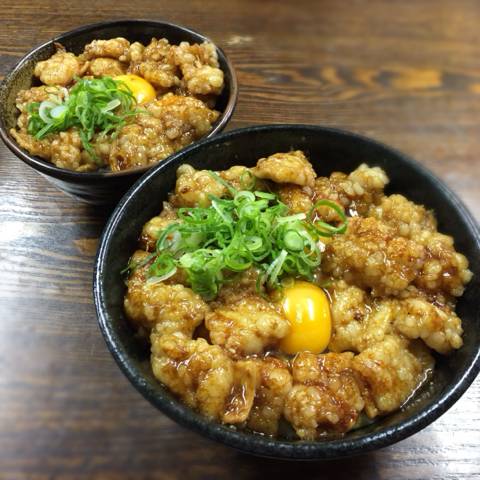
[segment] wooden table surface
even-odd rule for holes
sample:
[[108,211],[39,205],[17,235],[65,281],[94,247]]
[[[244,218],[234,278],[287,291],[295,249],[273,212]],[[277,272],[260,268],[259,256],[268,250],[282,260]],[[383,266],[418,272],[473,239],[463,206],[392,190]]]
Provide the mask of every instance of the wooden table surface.
[[[176,425],[148,404],[128,383],[108,352],[97,326],[91,291],[93,261],[96,243],[109,212],[80,204],[58,191],[0,144],[0,479],[169,479],[272,478],[276,477],[390,479],[480,479],[480,383],[479,378],[451,410],[424,431],[389,448],[349,460],[301,464],[253,458],[213,443]],[[190,1],[185,2],[108,0],[62,4],[58,1],[4,1],[0,16],[0,75],[4,75],[31,47],[77,25],[103,20],[129,17],[163,19],[183,24],[205,33],[225,49],[237,70],[240,87],[239,104],[229,128],[264,123],[298,122],[336,126],[365,134],[397,147],[425,164],[455,190],[480,220],[480,131],[480,3],[475,0],[315,1]]]

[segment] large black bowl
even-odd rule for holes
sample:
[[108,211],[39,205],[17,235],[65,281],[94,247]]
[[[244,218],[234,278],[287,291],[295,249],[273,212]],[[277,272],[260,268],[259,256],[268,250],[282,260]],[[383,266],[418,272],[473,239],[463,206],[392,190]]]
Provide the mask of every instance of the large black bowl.
[[[33,155],[22,149],[10,135],[9,130],[15,126],[18,113],[14,102],[20,90],[41,84],[33,75],[35,64],[50,57],[56,51],[54,43],[59,42],[68,50],[80,55],[85,45],[95,39],[107,39],[122,36],[133,42],[138,41],[148,45],[152,37],[161,38],[166,37],[173,45],[185,41],[199,43],[210,40],[201,34],[182,26],[165,22],[150,20],[122,20],[90,24],[62,34],[35,48],[22,58],[0,85],[0,136],[11,151],[62,190],[83,201],[94,204],[114,204],[136,180],[150,167],[146,167],[119,172],[99,172],[81,173],[59,168],[51,163]],[[210,137],[223,130],[233,114],[237,99],[238,91],[236,76],[232,65],[223,51],[217,47],[220,68],[224,71],[225,86],[217,101],[215,108],[222,113],[207,136]]]
[[[480,232],[471,215],[455,195],[438,179],[422,166],[399,152],[369,139],[343,131],[312,126],[294,125],[278,125],[247,128],[223,134],[190,147],[148,172],[122,199],[107,224],[100,243],[94,277],[94,294],[99,323],[109,349],[124,373],[142,395],[174,420],[210,438],[247,452],[264,456],[294,459],[323,459],[352,455],[387,446],[417,432],[435,420],[457,401],[474,379],[480,369],[480,315],[479,311],[480,285]],[[467,256],[474,276],[458,303],[458,314],[463,319],[464,333],[464,346],[449,356],[438,358],[433,380],[399,411],[384,417],[369,426],[346,434],[343,439],[323,442],[283,441],[246,433],[207,420],[178,401],[154,378],[149,365],[149,350],[135,338],[123,312],[123,299],[125,287],[120,274],[135,248],[143,224],[159,212],[161,203],[174,188],[176,168],[186,162],[198,168],[213,169],[225,169],[237,164],[253,166],[258,158],[289,149],[301,149],[308,155],[319,175],[326,175],[335,170],[349,172],[363,162],[383,167],[391,179],[387,192],[399,192],[416,202],[435,210],[441,231],[454,236],[456,248]]]

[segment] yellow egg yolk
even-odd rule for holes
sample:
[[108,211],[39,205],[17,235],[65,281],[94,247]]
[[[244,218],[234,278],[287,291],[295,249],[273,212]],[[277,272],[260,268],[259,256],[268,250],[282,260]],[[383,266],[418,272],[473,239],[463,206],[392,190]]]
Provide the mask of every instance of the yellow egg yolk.
[[127,74],[114,77],[115,80],[121,81],[130,89],[134,96],[138,104],[148,103],[156,98],[156,94],[155,90],[151,84],[141,77],[131,74]]
[[290,322],[291,327],[288,335],[282,339],[280,346],[281,350],[288,354],[295,354],[302,351],[308,351],[314,353],[319,353],[326,349],[330,340],[331,332],[331,318],[329,301],[323,290],[314,284],[299,281],[294,283],[294,285],[285,289],[285,295],[283,301],[283,307],[284,313]]

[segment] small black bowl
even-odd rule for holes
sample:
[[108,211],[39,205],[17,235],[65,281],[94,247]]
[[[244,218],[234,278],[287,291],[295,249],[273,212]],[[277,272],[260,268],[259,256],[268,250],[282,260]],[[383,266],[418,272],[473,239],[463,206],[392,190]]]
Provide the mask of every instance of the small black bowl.
[[[148,45],[152,37],[169,39],[170,43],[177,44],[183,41],[198,43],[211,40],[201,34],[182,26],[165,22],[150,20],[120,20],[87,25],[62,34],[35,48],[22,58],[0,85],[0,136],[11,151],[62,190],[85,202],[93,204],[111,204],[116,202],[125,192],[150,166],[119,172],[89,172],[81,173],[59,168],[52,164],[23,150],[9,134],[9,130],[15,126],[18,114],[15,104],[15,98],[20,90],[41,84],[32,73],[37,62],[47,59],[56,52],[54,43],[59,42],[68,50],[80,55],[85,45],[95,39],[107,39],[122,36],[133,42],[138,41]],[[230,119],[235,108],[238,94],[237,80],[233,66],[223,51],[217,47],[220,68],[224,71],[225,86],[214,107],[222,113],[206,137],[210,137],[222,131]]]
[[[325,459],[354,455],[387,446],[417,432],[435,420],[456,402],[473,381],[480,368],[480,231],[471,215],[457,197],[437,178],[422,166],[399,152],[367,138],[339,130],[303,125],[278,125],[247,128],[234,131],[198,143],[173,156],[147,173],[122,199],[109,220],[100,242],[94,277],[94,297],[100,326],[108,347],[121,369],[139,392],[154,405],[177,422],[222,443],[256,455],[290,459]],[[369,426],[347,433],[342,439],[316,442],[276,440],[261,435],[246,433],[208,420],[185,406],[154,378],[149,363],[149,349],[135,338],[123,311],[123,299],[125,288],[120,272],[135,249],[142,226],[147,220],[159,213],[161,203],[174,188],[176,168],[184,162],[203,169],[225,169],[238,164],[252,167],[258,158],[289,149],[301,149],[307,154],[319,175],[327,175],[336,170],[349,173],[361,163],[382,167],[391,179],[387,193],[398,192],[417,202],[435,210],[440,230],[454,237],[456,248],[467,256],[474,275],[458,303],[457,312],[464,322],[464,346],[447,357],[439,356],[432,380],[401,410],[379,419]]]

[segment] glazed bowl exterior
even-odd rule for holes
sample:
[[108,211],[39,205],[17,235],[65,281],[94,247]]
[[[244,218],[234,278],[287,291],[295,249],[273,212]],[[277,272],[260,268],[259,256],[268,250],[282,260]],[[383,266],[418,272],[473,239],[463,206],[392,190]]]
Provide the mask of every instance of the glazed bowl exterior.
[[[424,167],[401,153],[370,139],[344,131],[305,125],[278,125],[244,128],[202,141],[173,156],[150,171],[127,192],[114,211],[105,228],[98,251],[94,276],[94,296],[100,327],[108,347],[121,369],[137,390],[161,411],[179,423],[212,439],[252,454],[277,458],[319,460],[355,455],[393,444],[425,428],[455,403],[473,381],[480,368],[480,231],[472,216],[449,188]],[[463,322],[464,346],[447,357],[438,356],[432,380],[398,411],[379,419],[370,425],[347,433],[343,438],[324,441],[288,441],[242,431],[210,421],[184,405],[153,377],[149,362],[149,348],[134,336],[123,310],[123,299],[126,288],[120,273],[135,249],[143,224],[158,213],[162,202],[174,188],[177,168],[185,162],[201,169],[223,170],[235,165],[253,166],[259,158],[290,149],[302,149],[311,161],[318,175],[327,175],[334,171],[350,172],[364,162],[384,169],[390,178],[387,193],[400,193],[434,211],[437,217],[439,230],[454,237],[456,248],[467,256],[474,276],[458,303],[457,312]]]

